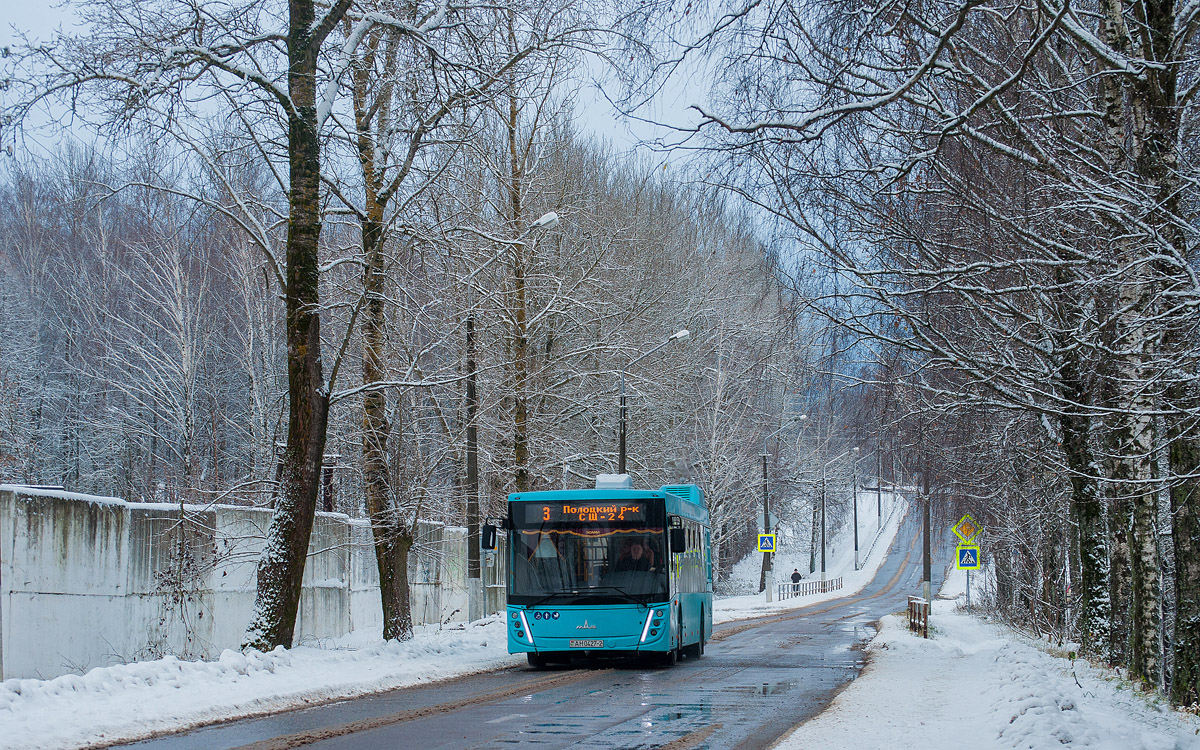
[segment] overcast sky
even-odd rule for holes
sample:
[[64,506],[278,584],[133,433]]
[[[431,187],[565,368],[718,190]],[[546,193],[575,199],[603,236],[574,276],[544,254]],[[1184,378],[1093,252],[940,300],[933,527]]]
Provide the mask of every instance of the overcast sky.
[[59,2],[46,7],[35,0],[3,0],[4,9],[0,14],[0,45],[7,45],[17,41],[13,28],[23,30],[41,40],[45,40],[59,25],[68,24],[74,16],[73,11],[63,8]]
[[[594,79],[605,74],[600,65],[592,59],[580,76],[581,89],[576,93],[577,124],[581,131],[606,141],[618,152],[631,152],[640,141],[677,140],[678,136],[650,123],[625,117],[613,107],[598,89]],[[0,0],[5,6],[0,16],[0,47],[17,41],[16,30],[24,31],[37,40],[48,40],[60,26],[71,32],[75,13],[61,1],[47,7],[33,0]],[[691,81],[679,80],[664,95],[659,97],[641,113],[642,119],[681,124],[694,120],[694,115],[687,113],[687,107],[700,91]],[[656,153],[649,156],[654,164],[676,163],[682,157]],[[615,83],[610,81],[604,84],[613,99],[620,95]]]

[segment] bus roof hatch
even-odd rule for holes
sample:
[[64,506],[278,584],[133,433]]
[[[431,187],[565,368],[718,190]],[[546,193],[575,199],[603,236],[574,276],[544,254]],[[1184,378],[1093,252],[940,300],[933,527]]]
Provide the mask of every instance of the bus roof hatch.
[[606,489],[610,490],[614,489],[633,490],[632,478],[627,474],[598,474],[596,478],[595,489]]

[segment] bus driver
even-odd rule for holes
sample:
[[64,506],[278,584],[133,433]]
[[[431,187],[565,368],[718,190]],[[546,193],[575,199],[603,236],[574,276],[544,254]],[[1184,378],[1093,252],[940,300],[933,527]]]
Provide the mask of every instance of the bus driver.
[[639,541],[626,542],[614,569],[618,572],[624,571],[647,572],[652,571],[652,562],[648,549],[647,551]]

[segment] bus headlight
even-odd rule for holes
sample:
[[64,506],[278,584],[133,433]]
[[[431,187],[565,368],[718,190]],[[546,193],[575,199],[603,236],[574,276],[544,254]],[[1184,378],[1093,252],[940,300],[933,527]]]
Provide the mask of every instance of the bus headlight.
[[649,635],[652,619],[657,613],[653,610],[648,612],[639,643],[644,643]]
[[[530,645],[533,645],[532,633],[529,627],[524,611],[518,611],[524,632]],[[521,635],[521,631],[519,630],[517,635]]]

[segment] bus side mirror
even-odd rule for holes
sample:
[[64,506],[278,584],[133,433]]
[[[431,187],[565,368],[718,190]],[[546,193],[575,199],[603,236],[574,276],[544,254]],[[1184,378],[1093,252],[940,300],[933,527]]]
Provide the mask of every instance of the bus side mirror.
[[686,551],[686,533],[684,528],[678,527],[670,528],[670,551],[674,554],[682,553]]
[[486,550],[495,550],[497,547],[497,527],[490,524],[484,524],[481,530],[481,549]]

